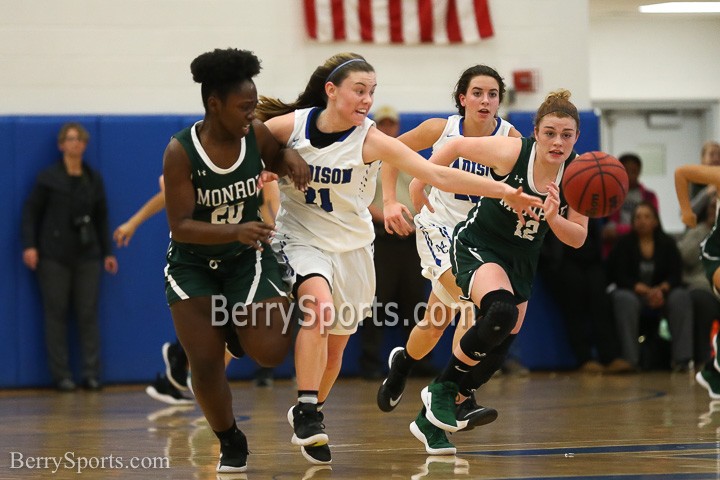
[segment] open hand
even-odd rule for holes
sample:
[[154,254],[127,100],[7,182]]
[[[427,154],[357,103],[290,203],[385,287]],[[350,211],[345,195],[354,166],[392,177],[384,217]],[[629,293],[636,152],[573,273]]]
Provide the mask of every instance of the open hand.
[[393,202],[385,205],[383,210],[384,220],[384,224],[386,232],[392,234],[396,234],[402,237],[405,237],[413,233],[415,229],[413,224],[412,224],[406,219],[412,217],[410,211],[406,206],[399,202]]
[[525,219],[524,217],[526,214],[535,220],[539,220],[537,213],[532,209],[534,208],[543,207],[543,203],[540,198],[523,193],[522,187],[518,187],[516,190],[503,196],[502,200],[515,211],[521,224],[525,226]]

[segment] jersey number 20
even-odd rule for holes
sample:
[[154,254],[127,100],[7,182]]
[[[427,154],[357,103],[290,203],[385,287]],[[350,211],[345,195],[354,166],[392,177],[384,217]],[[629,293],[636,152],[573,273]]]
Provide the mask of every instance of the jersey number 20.
[[239,224],[242,218],[244,203],[233,205],[223,205],[215,209],[212,214],[211,223],[214,224]]

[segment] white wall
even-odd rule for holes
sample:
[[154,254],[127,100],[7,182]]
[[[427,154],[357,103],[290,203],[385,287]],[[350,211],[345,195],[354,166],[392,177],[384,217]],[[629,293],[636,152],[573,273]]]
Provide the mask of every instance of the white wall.
[[[590,95],[594,104],[630,102],[636,104],[641,102],[665,104],[672,108],[692,107],[696,104],[717,103],[720,99],[720,15],[636,15],[622,16],[610,14],[591,15],[589,42],[590,73]],[[709,119],[709,131],[704,133],[707,138],[720,139],[720,121],[716,107]],[[604,0],[590,0],[598,3]]]
[[[503,109],[535,110],[547,92],[560,87],[570,88],[578,108],[650,103],[656,106],[703,108],[710,112],[702,137],[720,139],[720,15],[641,15],[634,12],[641,0],[489,0],[495,37],[470,46],[400,46],[357,44],[319,44],[306,40],[301,0],[0,0],[0,114],[107,113],[201,113],[199,87],[193,83],[188,66],[196,55],[215,48],[237,47],[254,51],[263,61],[263,70],[257,78],[259,93],[291,100],[301,91],[314,68],[335,52],[352,50],[365,55],[379,73],[375,104],[390,103],[402,111],[453,111],[451,92],[462,69],[480,62],[496,67],[511,87],[511,71],[518,69],[536,69],[539,73],[539,91],[534,94],[518,94],[516,103]],[[699,149],[684,158],[668,158],[667,172],[670,176],[676,165],[699,160]]]
[[474,63],[485,63],[496,68],[510,85],[512,69],[537,69],[541,74],[538,94],[520,94],[514,109],[535,110],[547,91],[560,87],[569,88],[578,107],[589,109],[588,0],[490,0],[490,10],[496,33],[493,38],[470,46],[400,46],[353,44],[319,44],[306,40],[301,0],[22,0],[0,0],[0,114],[95,113],[188,113],[201,111],[199,88],[192,81],[188,66],[196,55],[215,48],[237,47],[254,51],[263,61],[263,70],[257,78],[259,93],[291,100],[301,91],[314,68],[335,52],[351,50],[363,54],[379,73],[376,103],[392,103],[403,111],[452,111],[451,92],[461,71]]

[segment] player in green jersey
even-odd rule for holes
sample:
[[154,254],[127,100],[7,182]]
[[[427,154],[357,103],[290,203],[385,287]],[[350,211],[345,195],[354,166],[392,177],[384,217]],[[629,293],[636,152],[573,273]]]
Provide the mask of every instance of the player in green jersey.
[[566,164],[576,156],[573,148],[579,136],[579,118],[576,107],[569,101],[570,92],[565,89],[550,93],[536,113],[533,138],[517,138],[500,136],[482,137],[461,137],[433,154],[431,162],[447,165],[459,156],[491,167],[495,179],[541,199],[544,204],[530,216],[519,219],[514,211],[501,200],[484,197],[469,213],[467,219],[456,226],[451,247],[452,270],[464,296],[472,301],[476,310],[475,323],[462,337],[445,369],[434,382],[423,390],[421,395],[425,407],[420,414],[437,427],[453,432],[466,428],[467,421],[456,419],[456,404],[466,399],[459,391],[472,391],[484,384],[501,365],[511,343],[520,329],[526,312],[541,245],[546,233],[550,228],[561,241],[571,246],[580,247],[586,239],[588,218],[569,208],[559,188]]
[[240,345],[246,353],[262,366],[275,366],[284,359],[291,345],[290,311],[280,268],[268,244],[274,231],[270,224],[261,221],[258,211],[261,201],[262,180],[276,179],[277,175],[261,175],[265,167],[278,174],[290,176],[301,190],[307,185],[310,173],[306,163],[292,150],[281,147],[255,115],[257,92],[252,78],[260,72],[260,62],[252,52],[234,49],[216,50],[198,56],[191,64],[193,79],[200,84],[205,114],[203,120],[173,136],[164,154],[165,202],[172,239],[167,253],[166,292],[177,335],[188,356],[195,396],[210,426],[220,440],[219,472],[244,472],[246,468],[248,448],[245,436],[236,426],[230,390],[225,373],[224,356],[228,321],[233,323]]
[[[713,165],[683,165],[675,170],[675,183],[678,200],[680,205],[682,222],[689,228],[697,226],[697,216],[692,208],[690,196],[690,183],[713,186],[720,191],[720,167]],[[708,237],[701,243],[699,252],[706,275],[716,296],[720,297],[720,227],[720,208],[716,207],[716,218],[715,223]],[[711,398],[715,400],[720,399],[720,364],[717,357],[718,353],[718,338],[716,334],[712,339],[713,347],[715,354],[713,360],[707,364],[696,375],[697,382],[707,390]]]

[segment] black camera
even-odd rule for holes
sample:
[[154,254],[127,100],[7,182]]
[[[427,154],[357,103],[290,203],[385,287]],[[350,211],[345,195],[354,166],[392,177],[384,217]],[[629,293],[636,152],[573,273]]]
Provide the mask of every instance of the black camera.
[[84,246],[89,245],[92,241],[91,225],[92,221],[91,217],[88,215],[84,215],[73,218],[73,225],[78,229],[78,233],[80,244]]

